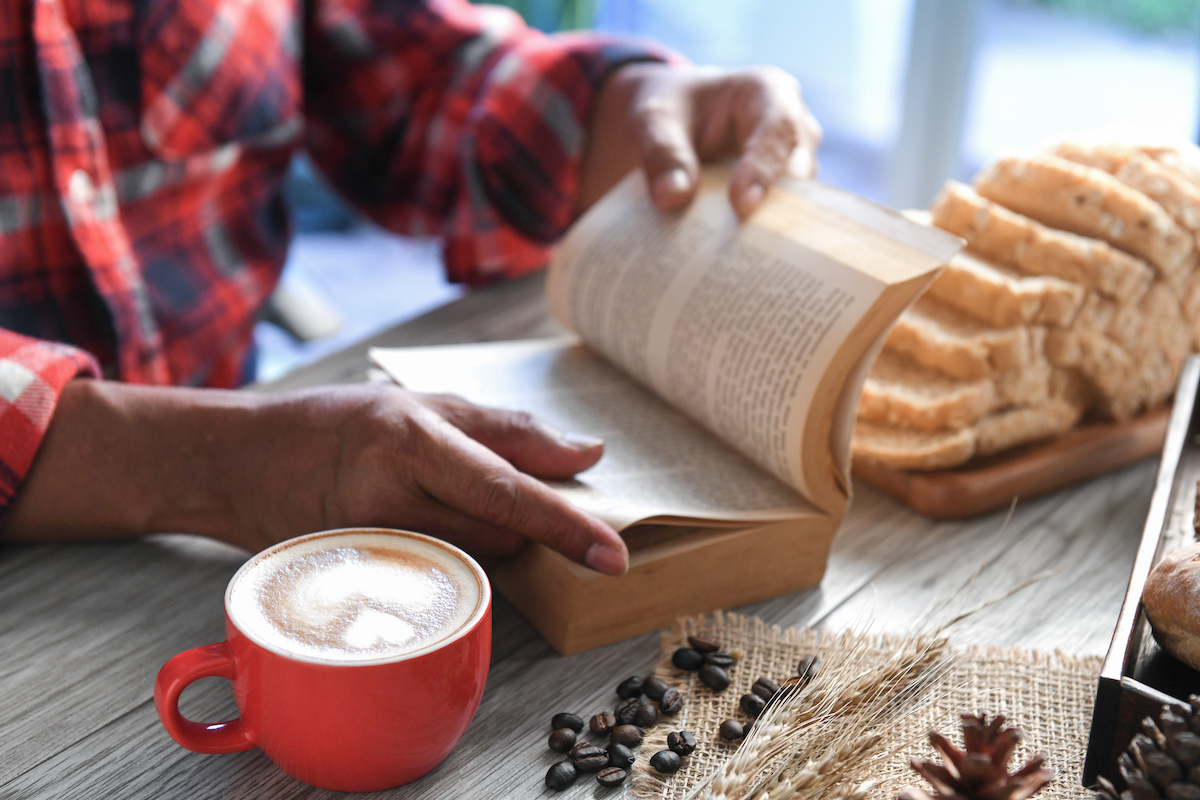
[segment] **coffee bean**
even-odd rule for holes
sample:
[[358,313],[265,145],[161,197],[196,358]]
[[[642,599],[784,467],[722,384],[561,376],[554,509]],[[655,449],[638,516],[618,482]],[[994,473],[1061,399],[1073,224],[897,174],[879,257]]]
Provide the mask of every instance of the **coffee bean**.
[[549,737],[548,742],[549,748],[557,752],[565,753],[572,749],[576,743],[576,732],[568,728],[561,728],[552,732]]
[[721,649],[719,644],[707,638],[698,636],[689,636],[688,641],[691,648],[703,654],[716,652]]
[[698,676],[700,681],[711,689],[716,692],[722,692],[729,686],[730,680],[726,670],[708,663],[699,670]]
[[568,752],[568,756],[572,759],[575,759],[584,749],[595,747],[595,744],[587,741],[580,741]]
[[744,738],[749,738],[751,735],[758,721],[757,719],[746,722],[743,728],[743,734]]
[[631,698],[620,703],[614,711],[614,715],[617,725],[633,724],[640,702],[638,698]]
[[696,740],[693,734],[685,730],[670,733],[667,738],[667,745],[670,750],[681,756],[688,756],[695,751],[697,744]]
[[624,770],[629,770],[634,762],[635,757],[631,749],[624,745],[618,743],[616,744],[611,744],[608,749],[609,759],[609,766],[618,767]]
[[759,696],[755,694],[743,694],[739,700],[739,705],[743,711],[752,717],[756,717],[761,714],[767,703]]
[[705,658],[703,654],[691,648],[680,648],[675,650],[672,656],[672,663],[678,668],[685,671],[697,671],[705,662]]
[[631,676],[619,684],[616,689],[616,694],[623,699],[629,699],[639,697],[642,693],[643,678],[636,676]]
[[639,705],[633,723],[639,727],[644,728],[650,727],[656,724],[659,718],[659,711],[657,706],[652,703],[644,703]]
[[627,772],[623,769],[611,766],[600,770],[597,774],[597,780],[599,784],[607,788],[612,788],[618,786],[623,783],[627,776]]
[[641,744],[643,738],[641,730],[636,726],[632,724],[625,724],[617,726],[611,733],[611,741],[616,744],[620,744],[631,748],[636,747]]
[[769,702],[776,693],[780,690],[780,685],[764,677],[759,677],[751,687],[751,692],[759,696],[765,701]]
[[669,716],[674,716],[682,710],[683,706],[683,699],[679,692],[674,688],[668,688],[659,703],[659,707],[661,712]]
[[727,653],[715,652],[717,653],[709,653],[705,655],[705,659],[706,663],[726,669],[731,668],[735,663],[733,656]]
[[564,728],[568,728],[577,733],[583,730],[584,724],[583,719],[576,715],[571,713],[560,713],[553,716],[551,722],[552,728],[556,730]]
[[592,717],[589,723],[590,730],[595,734],[601,736],[607,735],[610,730],[617,725],[613,712],[602,712]]
[[575,766],[569,761],[562,761],[556,763],[549,768],[545,778],[545,783],[547,787],[555,791],[562,791],[570,787],[576,780],[578,772]]
[[577,771],[584,773],[594,773],[608,765],[608,754],[606,750],[595,746],[591,746],[581,750],[573,759],[573,763]]
[[727,719],[722,722],[719,727],[719,733],[720,737],[726,740],[733,741],[742,739],[745,736],[743,723],[737,720],[731,719]]
[[820,671],[822,663],[818,656],[807,656],[799,660],[797,673],[804,685],[814,679]]
[[667,690],[669,686],[663,679],[652,676],[647,678],[643,681],[642,688],[642,692],[650,699],[654,701],[660,701]]
[[655,754],[650,760],[650,765],[658,772],[664,774],[671,774],[676,772],[680,767],[682,762],[679,755],[669,750],[664,750]]

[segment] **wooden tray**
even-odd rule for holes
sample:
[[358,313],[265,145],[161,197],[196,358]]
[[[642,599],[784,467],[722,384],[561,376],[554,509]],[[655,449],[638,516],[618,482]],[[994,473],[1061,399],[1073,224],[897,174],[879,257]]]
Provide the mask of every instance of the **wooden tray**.
[[927,516],[947,520],[961,519],[1009,506],[1014,498],[1028,498],[1047,493],[1157,454],[1162,447],[1171,409],[1164,409],[1125,423],[1089,423],[1051,441],[1029,445],[997,456],[977,460],[958,468],[934,471],[906,471],[858,460],[853,463],[853,477]]
[[1189,358],[1181,377],[1167,431],[1155,487],[1120,615],[1099,679],[1087,756],[1082,777],[1084,786],[1092,786],[1098,774],[1115,780],[1117,758],[1124,750],[1146,716],[1154,715],[1164,703],[1185,706],[1188,695],[1200,692],[1200,675],[1162,650],[1155,641],[1141,605],[1142,589],[1151,570],[1165,554],[1194,541],[1197,485],[1200,474],[1200,416],[1196,410],[1197,387],[1200,382],[1200,355]]

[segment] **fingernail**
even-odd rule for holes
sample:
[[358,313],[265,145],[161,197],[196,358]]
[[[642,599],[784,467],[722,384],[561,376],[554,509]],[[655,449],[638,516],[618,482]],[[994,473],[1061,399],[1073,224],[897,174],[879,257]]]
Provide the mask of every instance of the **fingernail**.
[[542,420],[538,419],[536,425],[542,434],[564,446],[579,451],[589,450],[604,444],[603,440],[584,434],[569,432],[565,432]]
[[568,432],[560,435],[560,441],[566,446],[579,451],[591,450],[604,445],[604,441],[599,438],[584,434]]
[[742,210],[743,214],[748,214],[754,210],[759,205],[763,198],[765,193],[763,186],[757,183],[753,183],[742,192]]
[[683,168],[674,168],[660,175],[655,182],[655,192],[656,196],[669,195],[677,195],[687,191],[691,185],[691,178]]
[[625,555],[622,551],[608,545],[597,543],[590,545],[585,555],[585,564],[596,571],[609,575],[618,576],[624,573],[627,569],[627,563]]

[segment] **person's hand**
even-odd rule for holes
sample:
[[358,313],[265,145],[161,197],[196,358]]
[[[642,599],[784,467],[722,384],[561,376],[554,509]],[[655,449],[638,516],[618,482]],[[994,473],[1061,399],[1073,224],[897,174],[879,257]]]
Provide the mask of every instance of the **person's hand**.
[[654,204],[665,211],[678,209],[692,200],[696,189],[700,162],[737,156],[730,187],[730,199],[739,216],[748,217],[762,200],[765,190],[787,170],[800,177],[812,177],[816,171],[815,153],[822,137],[821,128],[803,103],[798,82],[782,70],[766,67],[735,71],[654,63],[635,63],[620,68],[606,79],[593,109],[584,156],[577,210],[583,212],[636,165],[643,167]]
[[627,566],[627,551],[619,535],[604,522],[572,506],[535,478],[565,479],[595,464],[604,450],[599,440],[561,433],[523,413],[477,407],[457,397],[419,394],[388,386],[333,387],[278,395],[131,386],[103,381],[75,380],[63,394],[30,476],[0,526],[6,539],[30,541],[127,535],[172,531],[208,534],[256,551],[291,536],[339,527],[372,526],[404,528],[435,535],[484,557],[512,553],[527,539],[542,542],[576,561],[608,574],[620,574]]

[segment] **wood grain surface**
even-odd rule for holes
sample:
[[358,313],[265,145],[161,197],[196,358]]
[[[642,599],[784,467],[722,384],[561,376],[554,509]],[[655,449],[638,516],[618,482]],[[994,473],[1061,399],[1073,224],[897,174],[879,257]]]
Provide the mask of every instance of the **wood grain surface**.
[[[158,722],[151,697],[154,675],[170,655],[223,637],[223,587],[248,554],[204,539],[167,534],[132,543],[0,548],[0,790],[0,798],[180,798],[314,798],[338,796],[305,786],[283,775],[258,751],[232,755],[199,755],[176,746]],[[1111,637],[1153,487],[1155,462],[1148,460],[1030,502],[1021,502],[1006,523],[1003,510],[965,522],[933,522],[872,489],[860,487],[833,547],[826,576],[820,587],[740,609],[781,624],[900,632],[989,598],[1038,573],[1054,569],[1053,575],[973,616],[954,633],[962,643],[998,643],[1102,655]],[[544,772],[555,759],[545,745],[551,714],[566,710],[588,715],[611,707],[615,682],[628,675],[645,673],[657,659],[657,633],[568,657],[560,657],[502,598],[496,598],[492,668],[480,711],[458,748],[438,770],[411,785],[367,798],[521,798],[553,796],[543,785]],[[562,331],[547,317],[538,277],[480,291],[376,337],[369,344],[426,344],[539,336]],[[364,379],[367,366],[365,343],[291,374],[267,390]],[[227,682],[205,678],[184,693],[183,711],[193,719],[220,720],[236,714]],[[559,798],[616,798],[624,795],[583,780]]]

